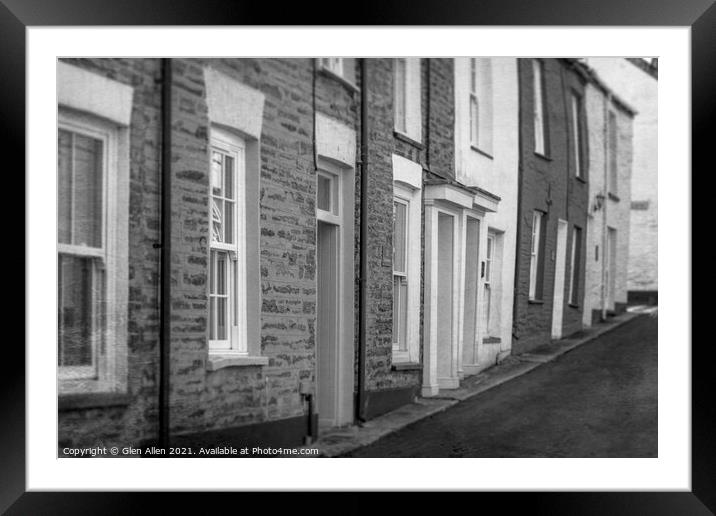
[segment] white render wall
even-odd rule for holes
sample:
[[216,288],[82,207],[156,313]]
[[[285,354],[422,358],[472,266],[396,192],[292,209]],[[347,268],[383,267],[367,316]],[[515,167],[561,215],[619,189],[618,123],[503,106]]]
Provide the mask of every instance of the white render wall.
[[[588,328],[592,323],[592,310],[602,310],[602,294],[604,255],[604,216],[606,210],[606,225],[615,229],[617,233],[615,293],[613,303],[606,303],[606,310],[615,310],[615,303],[627,303],[627,274],[629,258],[631,182],[632,158],[632,118],[609,101],[602,91],[590,83],[585,90],[589,148],[589,175],[588,180],[589,194],[588,217],[586,239],[586,268],[583,323]],[[605,151],[605,127],[607,114],[604,109],[612,110],[617,116],[617,192],[610,192],[616,196],[610,197],[605,189],[605,169],[607,162]],[[600,202],[596,196],[604,195],[604,200]]]
[[596,70],[599,75],[611,89],[638,112],[633,120],[633,162],[631,184],[631,202],[648,202],[648,208],[644,210],[630,210],[631,230],[629,249],[630,257],[626,289],[635,291],[658,290],[658,163],[657,159],[658,139],[657,125],[658,97],[658,81],[625,59],[619,58],[587,58],[588,65]]
[[[494,316],[498,322],[499,334],[490,336],[501,338],[500,344],[480,345],[478,362],[485,366],[494,364],[498,354],[504,355],[511,350],[515,259],[517,212],[518,160],[519,137],[518,114],[519,100],[517,58],[491,58],[492,88],[492,132],[490,157],[472,149],[470,143],[469,116],[470,58],[455,58],[456,127],[455,132],[456,178],[459,182],[485,190],[501,198],[496,212],[485,214],[485,229],[498,233],[501,244],[498,253],[501,259],[500,267],[493,270],[493,289],[499,285],[500,297],[498,302],[493,302]],[[481,231],[480,248],[480,262],[484,261],[487,242],[487,231]],[[488,336],[484,331],[482,337]]]

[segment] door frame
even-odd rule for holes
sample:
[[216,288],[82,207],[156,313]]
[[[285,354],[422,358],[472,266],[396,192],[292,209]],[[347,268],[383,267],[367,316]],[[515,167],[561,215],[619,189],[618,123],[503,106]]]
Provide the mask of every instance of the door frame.
[[[353,389],[354,377],[354,309],[353,299],[354,255],[354,226],[355,222],[354,177],[354,170],[331,160],[319,158],[316,182],[320,174],[330,175],[337,183],[334,190],[337,209],[330,212],[319,209],[316,203],[316,250],[318,243],[318,221],[337,226],[337,257],[336,266],[338,307],[336,317],[336,336],[335,385],[332,391],[334,411],[333,417],[318,419],[325,424],[331,426],[342,426],[353,422],[354,410]],[[314,370],[317,375],[318,369],[318,335],[316,332]],[[316,252],[316,269],[314,281],[317,281],[318,267]],[[316,308],[319,293],[317,288],[316,293]]]

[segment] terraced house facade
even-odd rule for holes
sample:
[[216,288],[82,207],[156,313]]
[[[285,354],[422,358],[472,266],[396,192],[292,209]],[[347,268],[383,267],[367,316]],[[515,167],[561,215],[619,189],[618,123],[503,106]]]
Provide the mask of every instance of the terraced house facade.
[[63,59],[58,62],[58,370],[60,447],[160,444],[183,445],[299,445],[315,439],[324,429],[369,420],[423,396],[434,396],[507,357],[579,330],[586,321],[585,267],[590,184],[589,73],[576,60],[495,58],[329,58],[294,59]]

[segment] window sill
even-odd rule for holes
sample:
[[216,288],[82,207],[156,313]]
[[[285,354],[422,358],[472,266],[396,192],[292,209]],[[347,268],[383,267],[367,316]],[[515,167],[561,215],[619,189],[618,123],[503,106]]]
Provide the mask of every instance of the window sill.
[[391,371],[405,371],[422,370],[423,368],[422,364],[414,362],[400,362],[391,364]]
[[269,361],[268,357],[258,356],[252,356],[232,354],[227,353],[221,354],[217,353],[215,354],[210,354],[207,363],[207,367],[208,371],[214,371],[229,367],[246,367],[263,366],[268,365]]
[[572,308],[579,309],[580,307],[580,305],[576,304],[570,302],[569,304],[568,302],[568,306]]
[[480,149],[480,148],[473,144],[471,144],[471,150],[472,150],[482,155],[491,160],[494,160],[494,156],[489,153]]
[[419,149],[420,150],[424,149],[424,145],[420,142],[409,136],[408,135],[397,130],[394,130],[394,137]]
[[131,396],[126,393],[99,392],[95,393],[84,393],[60,394],[58,398],[58,407],[59,411],[66,411],[95,408],[117,407],[121,407],[129,405],[131,401]]
[[615,194],[611,192],[609,192],[608,195],[609,199],[618,202],[620,202],[620,198]]
[[488,336],[483,338],[483,344],[500,344],[501,342],[501,338],[497,337]]
[[534,155],[545,161],[551,162],[553,161],[552,158],[546,155],[540,153],[536,151],[534,151]]
[[352,92],[355,93],[360,91],[360,89],[357,85],[340,75],[325,67],[320,67],[318,70],[319,73],[342,84],[347,89]]
[[580,182],[586,185],[587,181],[583,176],[575,176],[575,179]]
[[528,299],[528,304],[533,304],[542,305],[544,304],[544,300],[538,299]]

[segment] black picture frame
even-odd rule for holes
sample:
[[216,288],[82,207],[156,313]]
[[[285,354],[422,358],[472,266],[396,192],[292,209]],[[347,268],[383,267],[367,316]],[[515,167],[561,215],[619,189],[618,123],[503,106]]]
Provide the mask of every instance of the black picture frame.
[[[353,25],[544,25],[691,26],[692,35],[692,164],[706,173],[707,151],[713,146],[716,109],[716,6],[713,0],[553,0],[533,4],[515,0],[417,0],[408,4],[394,0],[369,0],[350,6],[341,19]],[[20,190],[27,194],[21,174],[7,172],[24,170],[25,109],[26,29],[30,26],[57,25],[321,25],[335,25],[336,11],[293,1],[279,8],[275,3],[222,0],[207,1],[167,0],[109,2],[96,0],[0,0],[0,60],[3,76],[0,82],[0,123],[4,156],[15,156],[14,166],[6,165],[6,177],[18,181]],[[502,513],[522,506],[541,514],[716,514],[716,410],[713,368],[708,337],[692,347],[692,492],[667,492],[479,494],[477,504],[497,503]],[[13,515],[58,514],[126,514],[154,512],[158,496],[163,510],[168,512],[170,503],[186,510],[209,508],[208,493],[189,497],[188,493],[51,493],[25,492],[25,354],[15,338],[7,339],[4,348],[5,367],[0,375],[0,511]],[[221,498],[242,496],[242,505],[267,502],[256,494],[221,494]],[[366,512],[374,507],[369,496],[348,505],[355,512]],[[402,510],[424,503],[417,495]],[[693,221],[705,220],[695,214],[701,208],[694,200]],[[272,512],[277,502],[292,506],[297,502],[272,500]],[[10,263],[18,264],[21,258],[16,255]],[[22,263],[27,258],[22,245]],[[688,341],[671,345],[686,346]]]

